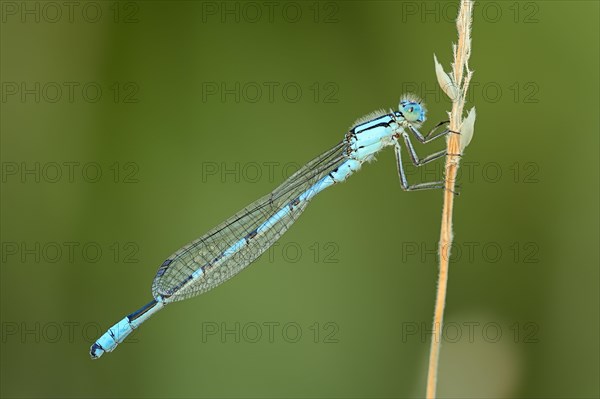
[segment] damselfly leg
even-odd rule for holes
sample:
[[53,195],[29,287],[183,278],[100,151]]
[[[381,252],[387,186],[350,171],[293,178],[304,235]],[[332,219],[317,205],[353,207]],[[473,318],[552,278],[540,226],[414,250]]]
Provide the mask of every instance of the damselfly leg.
[[[400,142],[396,140],[395,147],[395,151],[397,164],[397,168],[402,188],[406,191],[411,191],[431,189],[445,188],[445,182],[443,181],[416,183],[418,184],[409,184],[406,175],[402,162],[401,147]],[[448,151],[442,150],[420,159],[416,152],[408,134],[404,133],[402,136],[405,143],[412,162],[416,166],[421,166],[438,159],[446,155]],[[446,129],[439,133],[435,133],[438,128],[448,123],[447,121],[442,121],[435,126],[425,137],[415,128],[409,125],[409,128],[421,143],[426,143],[450,133],[457,133]],[[458,195],[458,193],[454,192],[453,193]]]
[[450,121],[441,121],[435,126],[424,136],[417,128],[412,125],[408,125],[408,129],[412,132],[419,141],[424,144],[450,133],[460,134],[460,133],[452,131],[447,128],[440,132],[437,132],[440,127],[448,124]]
[[402,162],[401,149],[400,143],[396,142],[395,145],[395,149],[397,168],[400,179],[401,186],[403,190],[407,191],[411,191],[431,189],[438,189],[444,187],[444,181],[432,182],[426,182],[414,184],[409,184],[406,176]]

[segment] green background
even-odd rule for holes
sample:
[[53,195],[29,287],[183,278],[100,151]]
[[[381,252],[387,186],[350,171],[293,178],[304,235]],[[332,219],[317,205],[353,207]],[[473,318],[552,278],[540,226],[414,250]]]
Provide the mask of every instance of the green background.
[[[206,295],[173,305],[147,323],[116,351],[95,362],[89,359],[88,346],[109,326],[148,301],[154,272],[167,256],[279,184],[292,170],[339,141],[354,120],[378,108],[395,108],[402,91],[417,91],[427,102],[430,116],[423,130],[444,118],[450,102],[437,90],[432,53],[449,69],[456,2],[277,2],[271,15],[267,3],[160,1],[78,3],[72,13],[59,2],[2,2],[1,51],[2,264],[1,269],[1,395],[5,397],[414,397],[423,396],[437,273],[435,249],[439,233],[442,192],[405,193],[399,187],[392,151],[386,151],[346,183],[321,194],[276,248],[234,279]],[[455,205],[455,257],[451,265],[438,393],[443,397],[599,397],[598,197],[599,5],[594,1],[480,2],[475,11],[471,65],[475,72],[469,106],[477,106],[476,134],[463,159],[462,192]],[[440,164],[410,175],[411,182],[439,179]],[[440,142],[416,148],[422,156],[443,147]],[[100,86],[102,98],[92,100]]]

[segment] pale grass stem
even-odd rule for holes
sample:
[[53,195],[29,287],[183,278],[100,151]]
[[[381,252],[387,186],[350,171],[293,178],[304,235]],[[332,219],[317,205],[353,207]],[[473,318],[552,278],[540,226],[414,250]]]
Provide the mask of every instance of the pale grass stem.
[[446,76],[440,64],[435,60],[437,77],[442,89],[452,99],[452,108],[449,114],[450,130],[461,133],[461,129],[470,131],[469,138],[464,135],[450,134],[447,143],[447,153],[445,169],[445,183],[444,198],[439,246],[439,272],[433,324],[433,330],[429,361],[426,393],[426,397],[432,399],[436,397],[438,367],[443,327],[443,319],[447,288],[450,253],[453,238],[452,229],[452,219],[456,176],[459,165],[460,155],[470,140],[472,135],[475,118],[475,112],[473,108],[465,120],[464,127],[462,118],[466,95],[472,75],[468,65],[471,49],[471,27],[473,4],[473,0],[461,0],[457,19],[458,43],[453,46],[454,61],[451,74]]

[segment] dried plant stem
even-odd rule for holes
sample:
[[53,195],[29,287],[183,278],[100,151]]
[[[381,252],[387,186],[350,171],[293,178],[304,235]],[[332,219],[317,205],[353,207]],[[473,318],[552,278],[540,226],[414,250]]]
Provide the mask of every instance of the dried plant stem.
[[[450,134],[447,144],[447,155],[445,169],[445,184],[444,199],[439,247],[439,274],[433,324],[433,330],[428,371],[426,397],[432,399],[436,397],[436,390],[438,367],[443,325],[443,319],[447,288],[450,252],[453,237],[452,232],[452,222],[455,182],[460,158],[457,154],[461,153],[460,135]],[[450,130],[459,132],[462,124],[462,118],[466,95],[472,74],[468,66],[471,44],[471,25],[473,4],[473,0],[461,0],[457,21],[458,37],[458,44],[454,46],[454,62],[451,76],[458,90],[458,95],[452,98],[452,108],[450,114]]]

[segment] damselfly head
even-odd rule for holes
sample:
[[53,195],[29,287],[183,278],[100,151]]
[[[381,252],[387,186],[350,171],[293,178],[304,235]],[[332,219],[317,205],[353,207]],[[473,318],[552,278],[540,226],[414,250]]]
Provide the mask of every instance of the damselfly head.
[[420,98],[415,95],[411,94],[405,94],[401,99],[399,105],[399,110],[402,114],[405,120],[410,123],[415,123],[419,124],[425,121],[426,117],[426,109]]

